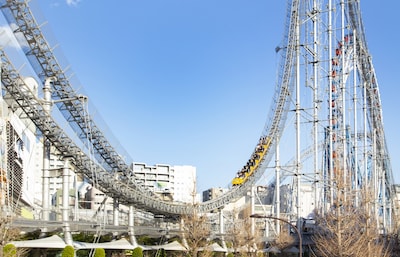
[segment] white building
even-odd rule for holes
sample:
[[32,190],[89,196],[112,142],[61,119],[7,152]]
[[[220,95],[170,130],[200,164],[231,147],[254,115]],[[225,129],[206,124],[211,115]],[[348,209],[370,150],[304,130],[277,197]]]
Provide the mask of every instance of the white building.
[[179,202],[193,203],[194,195],[196,202],[198,198],[196,192],[196,168],[192,166],[174,166],[163,164],[157,164],[152,166],[142,163],[133,163],[132,168],[133,172],[138,179],[140,183],[148,189],[157,194],[164,200],[167,200]]
[[229,191],[229,189],[228,188],[224,188],[218,187],[220,188],[211,188],[207,190],[203,191],[202,196],[203,194],[203,198],[202,200],[203,202],[211,200],[217,198],[225,193]]
[[196,168],[193,166],[174,166],[175,174],[175,182],[174,201],[178,202],[193,203],[198,202],[198,197],[196,191]]
[[[27,119],[25,114],[19,109],[17,104],[7,93],[0,98],[0,189],[0,202],[3,209],[16,213],[27,218],[32,218],[39,215],[41,208],[42,157],[43,156],[41,143],[36,134],[36,128],[30,119]],[[25,81],[32,92],[37,93],[37,83],[31,78],[26,78]]]

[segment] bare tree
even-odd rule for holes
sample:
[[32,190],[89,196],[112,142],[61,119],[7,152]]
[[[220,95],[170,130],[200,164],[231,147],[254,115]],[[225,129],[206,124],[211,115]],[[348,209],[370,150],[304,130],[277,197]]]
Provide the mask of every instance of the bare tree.
[[275,247],[279,249],[280,250],[282,250],[291,246],[294,245],[295,241],[295,240],[291,234],[290,235],[289,230],[286,225],[285,227],[282,227],[280,232],[274,240],[270,242],[270,245]]
[[[2,216],[0,212],[0,257],[4,256],[3,255],[3,250],[4,246],[10,242],[10,241],[15,240],[21,237],[20,234],[20,230],[15,228],[11,228],[12,220],[12,218],[8,216]],[[21,248],[17,249],[17,256],[25,256],[29,250],[25,249],[19,249]]]
[[181,216],[181,229],[183,232],[183,239],[185,242],[185,247],[187,247],[189,256],[193,257],[197,257],[199,251],[201,251],[201,257],[210,257],[214,254],[208,251],[207,247],[210,243],[211,229],[210,223],[208,221],[207,215],[203,213],[199,213],[198,208],[196,197],[197,196],[196,189],[196,182],[194,179],[193,184],[194,184],[192,194],[191,192],[192,200],[192,210],[191,214]]
[[257,243],[261,242],[261,234],[259,230],[252,231],[251,227],[253,221],[250,217],[251,212],[250,208],[246,208],[239,212],[233,211],[232,215],[233,217],[233,223],[231,227],[227,231],[227,237],[228,242],[232,247],[234,251],[240,254],[240,256],[251,256],[255,251],[257,247]]
[[239,252],[242,246],[243,247],[246,243],[245,236],[243,232],[245,230],[245,226],[241,220],[235,219],[232,225],[228,231],[227,230],[227,235],[226,239],[228,240],[228,246],[229,244],[232,248],[234,252]]
[[208,222],[207,216],[204,214],[199,214],[197,211],[196,206],[194,206],[192,215],[186,215],[182,216],[182,225],[183,235],[187,245],[188,249],[189,255],[193,257],[196,257],[199,251],[199,250],[203,249],[202,257],[203,256],[207,255],[206,247],[209,243],[210,234],[211,230],[210,225]]
[[314,239],[317,256],[326,257],[368,257],[379,256],[383,257],[390,256],[390,247],[387,240],[380,236],[377,226],[377,222],[370,213],[369,198],[367,192],[364,193],[363,203],[355,203],[354,198],[355,192],[348,186],[345,179],[338,177],[338,179],[332,184],[336,186],[334,203],[330,211],[322,215],[316,215],[317,222],[318,226],[315,231]]

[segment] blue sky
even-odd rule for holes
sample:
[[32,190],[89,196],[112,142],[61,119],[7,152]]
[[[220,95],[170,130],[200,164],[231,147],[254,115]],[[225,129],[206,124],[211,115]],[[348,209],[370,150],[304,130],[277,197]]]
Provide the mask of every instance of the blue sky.
[[[52,0],[40,1],[31,1],[42,10],[33,14],[43,20],[47,20],[54,37],[50,39],[58,43],[88,96],[114,135],[120,142],[134,161],[150,164],[192,165],[197,167],[198,189],[203,190],[210,187],[227,186],[236,173],[246,162],[257,142],[267,117],[276,77],[278,57],[275,50],[283,35],[286,1],[251,0],[161,0],[91,1],[87,0],[73,1]],[[400,54],[397,46],[400,39],[397,18],[400,2],[393,0],[361,1],[361,5],[368,44],[378,78],[383,106],[384,123],[396,181],[400,183],[399,169],[400,139],[399,135],[398,106],[400,94],[400,83],[397,76],[400,72]]]

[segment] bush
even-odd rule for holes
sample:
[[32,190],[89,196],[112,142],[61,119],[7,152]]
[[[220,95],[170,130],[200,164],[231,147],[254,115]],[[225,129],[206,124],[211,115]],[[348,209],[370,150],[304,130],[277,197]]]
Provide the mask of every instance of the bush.
[[143,257],[143,252],[142,248],[138,247],[136,247],[136,248],[132,250],[132,255],[130,256],[135,257]]
[[12,244],[8,244],[4,246],[3,251],[4,257],[16,257],[17,255],[17,247],[16,249],[15,245]]
[[167,256],[166,253],[165,248],[164,250],[163,248],[159,250],[158,255],[155,256],[162,257],[166,257]]
[[63,249],[61,257],[74,257],[75,253],[74,255],[74,248],[72,246],[68,245]]
[[96,248],[94,253],[94,257],[105,257],[105,250],[102,248]]
[[234,254],[231,252],[230,251],[227,255],[227,257],[234,257]]

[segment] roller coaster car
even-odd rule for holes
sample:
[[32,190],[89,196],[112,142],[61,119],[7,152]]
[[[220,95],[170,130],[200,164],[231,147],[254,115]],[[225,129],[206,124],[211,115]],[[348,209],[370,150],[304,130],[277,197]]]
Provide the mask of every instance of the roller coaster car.
[[244,182],[244,178],[239,177],[235,177],[232,181],[232,185],[235,186],[237,186],[243,183]]
[[260,139],[260,144],[256,146],[255,153],[253,153],[251,159],[247,162],[251,164],[250,165],[248,172],[244,172],[243,170],[238,172],[237,176],[232,180],[232,185],[234,186],[238,186],[244,183],[250,175],[252,175],[255,170],[257,169],[258,165],[264,157],[269,147],[271,140],[271,139],[267,137],[268,138]]

